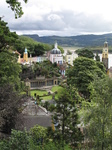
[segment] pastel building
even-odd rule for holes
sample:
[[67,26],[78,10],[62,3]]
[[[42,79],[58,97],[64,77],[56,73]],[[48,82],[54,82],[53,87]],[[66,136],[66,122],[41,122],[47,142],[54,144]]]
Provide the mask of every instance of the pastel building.
[[44,62],[42,61],[48,60],[48,57],[45,55],[41,56],[38,56],[37,59],[38,64],[40,62]]
[[73,66],[73,61],[79,56],[77,54],[73,52],[72,54],[67,54],[66,52],[65,58],[65,62],[68,63],[68,64]]
[[49,60],[53,63],[57,62],[55,63],[59,64],[63,64],[63,55],[62,55],[60,50],[58,48],[57,42],[56,42],[53,49],[50,51],[49,56]]
[[73,55],[65,55],[65,60],[68,64],[73,65]]
[[104,45],[102,53],[102,61],[107,71],[108,69],[108,42],[104,42]]

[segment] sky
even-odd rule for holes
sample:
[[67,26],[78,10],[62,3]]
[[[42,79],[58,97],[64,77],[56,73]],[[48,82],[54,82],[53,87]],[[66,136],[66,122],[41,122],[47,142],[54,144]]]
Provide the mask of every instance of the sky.
[[20,35],[25,34],[37,34],[40,36],[50,36],[54,35],[61,36],[73,36],[85,34],[97,34],[112,33],[112,0],[28,0],[27,4],[24,3],[23,0],[17,0],[21,2],[21,3],[23,10],[24,13],[22,17],[18,19],[15,19],[14,14],[8,6],[8,5],[5,1],[7,0],[0,0],[0,16],[5,16],[1,19],[8,23],[8,28],[9,26],[10,30],[15,32]]

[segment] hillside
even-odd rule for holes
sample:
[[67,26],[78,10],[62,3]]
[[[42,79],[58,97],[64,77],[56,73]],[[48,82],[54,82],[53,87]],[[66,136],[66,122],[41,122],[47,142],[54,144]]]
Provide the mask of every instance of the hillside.
[[46,36],[40,37],[37,35],[36,34],[32,35],[23,35],[26,36],[30,37],[39,42],[47,43],[50,44],[54,44],[55,41],[57,41],[60,46],[78,46],[83,47],[90,46],[94,47],[92,46],[102,46],[106,39],[108,42],[110,47],[111,45],[112,47],[112,33],[109,34],[97,35],[90,34],[92,35],[86,35],[70,36],[63,37],[57,36]]

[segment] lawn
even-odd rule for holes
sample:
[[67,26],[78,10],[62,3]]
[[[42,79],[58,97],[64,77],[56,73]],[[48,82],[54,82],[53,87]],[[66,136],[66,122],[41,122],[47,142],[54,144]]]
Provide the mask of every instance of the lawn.
[[[56,92],[57,90],[57,92],[62,89],[64,88],[60,86],[53,86],[51,90],[52,92]],[[55,99],[58,99],[58,94],[59,93],[55,94]]]
[[[41,98],[41,99],[46,100],[52,100],[52,95],[46,96],[43,96],[45,94],[47,95],[49,93],[47,91],[43,90],[31,90],[30,93],[33,98],[35,93],[36,93],[36,95],[42,96]],[[59,90],[63,88],[60,86],[53,86],[51,90],[53,92],[59,91]],[[58,98],[58,94],[55,94],[55,98],[57,99]]]
[[37,94],[35,95],[43,96],[43,94],[48,94],[48,92],[43,90],[31,90],[30,92],[31,96],[35,97],[34,96],[35,92]]
[[53,86],[51,90],[53,92],[57,91],[61,89],[63,89],[63,87],[59,86]]
[[50,96],[46,96],[40,97],[44,100],[52,100],[52,95],[48,95]]

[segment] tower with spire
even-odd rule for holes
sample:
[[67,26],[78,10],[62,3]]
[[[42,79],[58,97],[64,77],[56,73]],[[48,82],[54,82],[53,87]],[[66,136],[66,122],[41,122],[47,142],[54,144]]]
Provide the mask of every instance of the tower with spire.
[[105,40],[103,49],[102,54],[102,61],[106,69],[107,72],[108,68],[108,41],[107,43]]
[[28,62],[28,55],[27,48],[25,48],[25,51],[23,55],[23,60],[26,62]]

